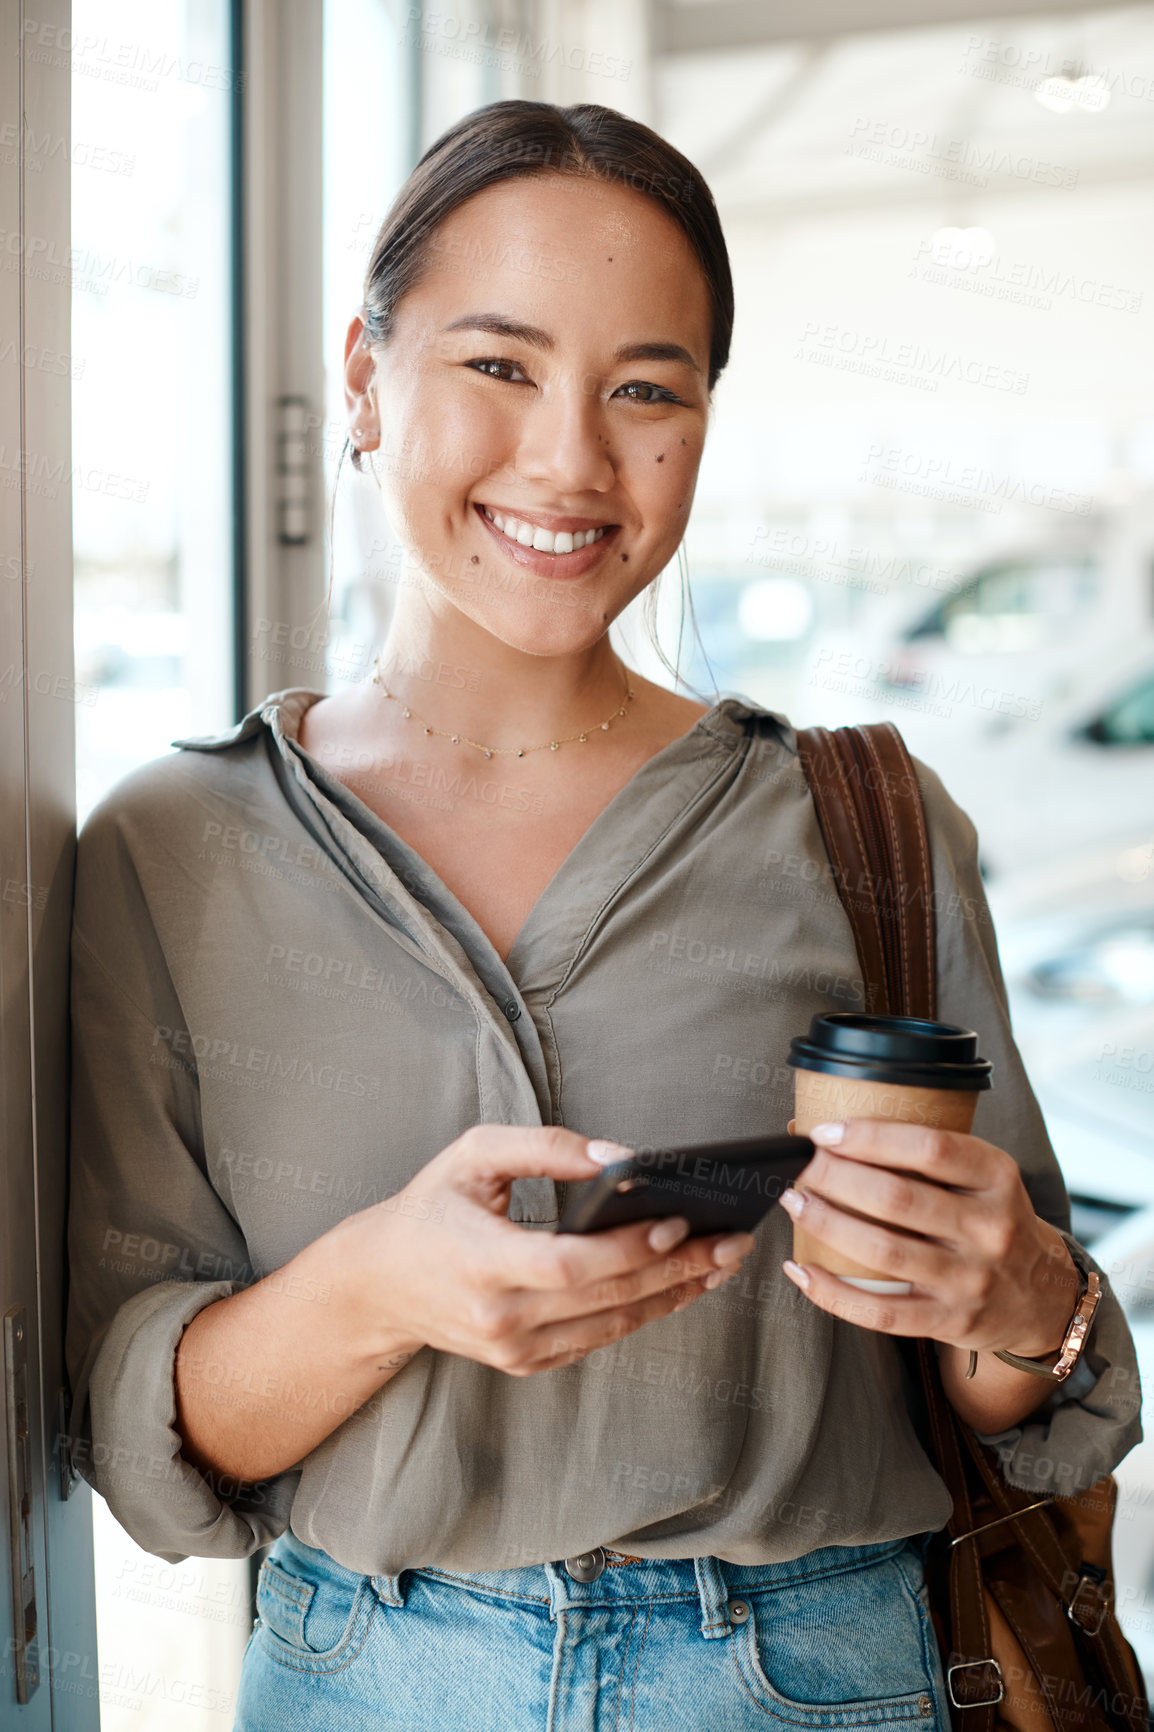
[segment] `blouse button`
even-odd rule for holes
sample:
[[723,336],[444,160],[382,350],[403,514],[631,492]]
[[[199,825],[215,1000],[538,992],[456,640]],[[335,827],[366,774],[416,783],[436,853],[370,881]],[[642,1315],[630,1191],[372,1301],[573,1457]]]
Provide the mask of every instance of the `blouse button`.
[[509,1000],[504,1007],[504,1014],[511,1023],[519,1019],[521,1012],[519,1005],[515,1001]]

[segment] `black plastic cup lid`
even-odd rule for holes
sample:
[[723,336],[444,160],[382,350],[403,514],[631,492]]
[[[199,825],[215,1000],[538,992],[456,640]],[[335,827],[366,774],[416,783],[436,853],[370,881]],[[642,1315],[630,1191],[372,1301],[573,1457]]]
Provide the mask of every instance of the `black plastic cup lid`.
[[904,1086],[979,1091],[991,1088],[992,1062],[979,1057],[977,1033],[957,1026],[919,1018],[876,1016],[854,1013],[825,1013],[813,1016],[808,1035],[792,1040],[788,1061],[793,1068]]

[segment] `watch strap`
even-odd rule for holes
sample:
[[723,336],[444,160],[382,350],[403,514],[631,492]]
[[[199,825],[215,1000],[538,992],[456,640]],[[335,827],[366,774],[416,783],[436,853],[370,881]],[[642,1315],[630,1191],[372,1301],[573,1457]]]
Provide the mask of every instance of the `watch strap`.
[[1071,1373],[1078,1362],[1085,1343],[1094,1314],[1101,1297],[1100,1278],[1094,1270],[1083,1270],[1083,1289],[1055,1359],[1051,1363],[1014,1354],[1006,1350],[994,1350],[994,1356],[1017,1369],[1046,1377],[1055,1382],[1063,1382]]

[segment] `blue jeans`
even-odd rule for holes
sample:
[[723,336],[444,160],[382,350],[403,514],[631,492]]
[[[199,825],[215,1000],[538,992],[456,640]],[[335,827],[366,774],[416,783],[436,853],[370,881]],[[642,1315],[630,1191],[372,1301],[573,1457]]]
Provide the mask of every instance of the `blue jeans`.
[[740,1566],[709,1558],[622,1562],[614,1552],[597,1580],[575,1581],[561,1563],[468,1574],[433,1568],[405,1570],[400,1577],[359,1575],[288,1532],[280,1536],[260,1572],[257,1622],[245,1653],[234,1732],[686,1732],[881,1727],[909,1721],[926,1732],[949,1732],[947,1698],[924,1586],[922,1536],[877,1544],[821,1548],[791,1562]]

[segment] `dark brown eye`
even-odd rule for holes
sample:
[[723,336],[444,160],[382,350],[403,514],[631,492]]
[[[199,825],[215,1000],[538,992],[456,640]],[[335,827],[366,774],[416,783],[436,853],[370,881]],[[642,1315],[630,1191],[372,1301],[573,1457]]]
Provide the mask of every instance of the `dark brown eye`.
[[633,395],[630,400],[641,403],[655,403],[664,402],[679,403],[683,401],[666,388],[657,386],[647,382],[632,381],[618,388],[620,392],[634,393],[643,392],[656,393],[656,395],[647,396]]
[[518,365],[510,360],[498,358],[479,358],[465,363],[471,367],[482,372],[487,376],[514,383],[513,374],[519,370]]

